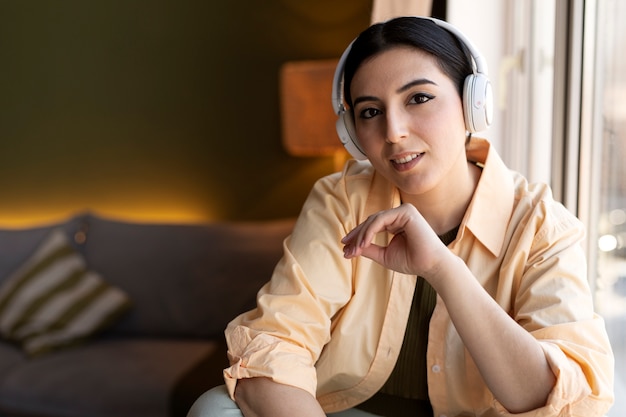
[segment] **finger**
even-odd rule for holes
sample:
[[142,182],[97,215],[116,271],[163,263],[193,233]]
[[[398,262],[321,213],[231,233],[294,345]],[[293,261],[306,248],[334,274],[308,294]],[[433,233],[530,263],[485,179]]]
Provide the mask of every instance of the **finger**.
[[349,232],[341,241],[345,245],[344,250],[344,254],[350,254],[352,257],[357,248],[363,248],[369,246],[374,240],[375,235],[381,232],[388,232],[394,234],[398,233],[403,230],[406,220],[404,213],[407,209],[407,205],[402,205],[392,209],[381,211],[371,215],[364,221]]
[[376,215],[370,215],[367,219],[358,225],[345,235],[341,240],[342,243],[347,244],[354,244],[360,242],[362,238],[362,234],[363,230],[367,228],[372,219]]
[[372,245],[376,234],[386,230],[385,222],[380,218],[385,217],[383,213],[379,213],[371,216],[369,218],[350,232],[342,241],[344,244],[344,257],[350,258],[361,255],[362,251]]
[[346,259],[350,259],[362,256],[366,257],[380,263],[383,261],[385,254],[385,247],[374,244],[369,244],[369,245],[362,247],[351,245],[344,247],[344,256]]
[[383,211],[370,216],[361,226],[362,226],[358,232],[356,243],[358,247],[365,247],[372,243],[376,235],[382,232],[388,232],[394,234],[401,230],[396,223],[398,219],[398,211],[394,208],[389,210]]
[[360,249],[360,256],[368,258],[380,264],[384,264],[385,255],[387,248],[385,247],[374,244],[369,245]]
[[344,257],[349,258],[357,256],[361,253],[360,249],[365,246],[363,242],[364,237],[363,237],[365,230],[367,230],[369,218],[367,220],[356,227],[345,236],[341,241],[344,245],[343,252],[344,250]]
[[345,237],[341,240],[346,246],[354,248],[360,248],[366,246],[373,240],[374,232],[372,232],[372,225],[375,218],[373,214],[373,216],[371,216],[362,223],[356,227]]
[[358,231],[362,226],[363,225],[359,225],[346,234],[341,240],[341,243],[347,244],[351,242],[358,235]]

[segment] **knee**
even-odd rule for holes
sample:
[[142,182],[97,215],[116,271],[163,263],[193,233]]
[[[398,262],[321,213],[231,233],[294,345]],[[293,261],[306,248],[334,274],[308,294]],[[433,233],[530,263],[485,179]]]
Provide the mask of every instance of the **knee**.
[[221,385],[207,391],[199,397],[193,404],[188,412],[187,417],[223,417],[227,416],[238,417],[243,417],[236,404],[231,399],[225,385]]

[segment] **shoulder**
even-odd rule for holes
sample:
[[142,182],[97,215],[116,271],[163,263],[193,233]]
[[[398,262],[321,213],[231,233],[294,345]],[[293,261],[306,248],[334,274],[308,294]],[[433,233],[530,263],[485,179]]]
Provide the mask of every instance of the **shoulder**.
[[584,227],[581,221],[559,201],[555,200],[550,186],[544,183],[529,183],[525,177],[518,173],[513,172],[513,176],[515,187],[515,201],[512,219],[529,232],[534,233],[536,241],[548,238],[552,239],[568,237],[574,241],[582,239],[584,232]]
[[319,192],[338,196],[343,195],[367,194],[371,191],[371,185],[375,178],[375,170],[369,161],[364,161],[349,160],[345,164],[342,170],[325,176],[316,181],[312,193]]
[[328,175],[317,180],[308,196],[302,209],[303,214],[309,213],[313,210],[325,213],[325,216],[335,216],[339,222],[350,222],[350,227],[354,227],[372,213],[392,207],[399,201],[399,194],[396,188],[387,181],[382,175],[378,174],[371,164],[367,161],[349,160],[345,165],[342,171]]
[[341,183],[359,181],[372,181],[375,171],[375,170],[369,161],[359,161],[351,159],[345,163],[341,171],[330,174],[323,177],[316,182],[319,183],[330,185]]

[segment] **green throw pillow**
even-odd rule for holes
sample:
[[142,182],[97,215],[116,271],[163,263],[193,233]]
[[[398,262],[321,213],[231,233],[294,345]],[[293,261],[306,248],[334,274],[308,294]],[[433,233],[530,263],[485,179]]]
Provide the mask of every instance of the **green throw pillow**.
[[127,295],[121,290],[110,285],[94,272],[87,270],[84,258],[74,250],[65,234],[60,230],[53,230],[28,260],[10,276],[0,282],[0,337],[18,345],[30,356],[34,356],[81,342],[110,325],[129,309],[130,301]]

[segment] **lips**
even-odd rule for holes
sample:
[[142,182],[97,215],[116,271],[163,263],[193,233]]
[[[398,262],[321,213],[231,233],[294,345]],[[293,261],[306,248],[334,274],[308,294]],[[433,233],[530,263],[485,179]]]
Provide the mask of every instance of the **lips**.
[[396,170],[401,171],[407,171],[413,169],[424,154],[423,152],[421,153],[412,153],[404,154],[401,156],[394,158],[390,160]]
[[397,169],[401,170],[405,170],[413,168],[421,158],[424,154],[424,152],[416,152],[412,153],[406,153],[399,156],[390,160],[393,165]]
[[417,158],[420,154],[415,153],[413,154],[407,155],[397,159],[393,159],[392,162],[396,164],[404,164],[409,162]]

